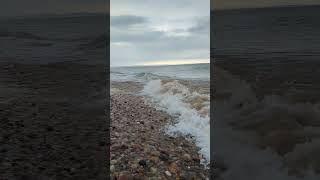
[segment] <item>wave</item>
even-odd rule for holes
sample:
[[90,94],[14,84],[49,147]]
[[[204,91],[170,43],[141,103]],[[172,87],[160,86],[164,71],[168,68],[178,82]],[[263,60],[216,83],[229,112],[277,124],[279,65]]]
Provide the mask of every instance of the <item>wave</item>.
[[174,136],[180,134],[186,136],[191,136],[195,142],[198,147],[200,148],[199,153],[203,156],[202,163],[207,164],[210,162],[210,119],[209,115],[210,103],[210,98],[209,94],[201,94],[195,91],[191,91],[190,88],[184,85],[177,80],[162,80],[159,79],[155,80],[150,80],[144,87],[143,91],[143,95],[150,97],[150,102],[154,104],[159,108],[165,111],[172,116],[176,117],[176,122],[173,124],[168,126],[167,133]]
[[131,76],[136,74],[136,78],[151,80],[152,79],[171,79],[188,80],[209,81],[210,79],[210,64],[189,64],[187,65],[174,65],[152,66],[143,66],[121,67],[115,67],[111,68],[114,73],[116,71],[120,72],[125,73]]
[[[318,130],[320,129],[320,108],[319,104],[309,103],[293,103],[283,97],[276,95],[269,95],[259,100],[249,84],[235,76],[223,70],[216,67],[214,71],[215,75],[213,82],[214,90],[213,98],[214,126],[213,138],[215,145],[213,161],[222,161],[227,165],[227,170],[222,176],[227,179],[237,178],[250,179],[254,179],[258,177],[262,180],[267,179],[320,179],[314,172],[319,172],[320,169],[318,153],[320,149],[320,134]],[[234,153],[234,149],[237,149],[237,154]]]
[[169,77],[161,76],[152,73],[146,72],[137,73],[129,72],[122,72],[111,70],[111,79],[114,81],[121,81],[119,82],[132,81],[142,83],[144,84],[150,81],[150,80],[161,79],[169,79]]

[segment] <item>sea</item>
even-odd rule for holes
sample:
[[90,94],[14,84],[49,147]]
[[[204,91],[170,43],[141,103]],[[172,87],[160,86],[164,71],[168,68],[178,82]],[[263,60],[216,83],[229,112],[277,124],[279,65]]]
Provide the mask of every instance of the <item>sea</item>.
[[303,101],[314,102],[320,100],[320,81],[317,80],[320,74],[320,25],[319,21],[320,13],[320,6],[300,6],[296,7],[288,7],[266,8],[217,11],[212,11],[212,26],[213,34],[211,37],[211,55],[215,60],[214,64],[224,68],[239,76],[251,82],[259,94],[279,94],[288,98],[294,101]]
[[11,62],[27,64],[43,64],[63,62],[82,63],[108,64],[107,53],[109,52],[108,43],[108,30],[107,25],[109,22],[108,15],[96,13],[80,13],[78,14],[50,15],[45,14],[21,17],[0,17],[0,46],[5,48],[0,48],[0,62]]
[[145,97],[146,101],[157,108],[166,112],[175,118],[175,123],[169,125],[166,129],[168,135],[176,136],[177,135],[182,135],[195,142],[199,149],[199,154],[203,156],[202,164],[208,164],[210,161],[210,66],[209,62],[204,64],[173,65],[153,66],[114,67],[111,67],[111,74],[110,72],[111,81],[124,82],[134,82],[142,84],[143,90],[138,94]]
[[[216,98],[211,101],[213,110],[213,120],[214,124],[212,135],[214,148],[212,160],[226,165],[227,169],[218,179],[254,179],[265,180],[270,179],[281,180],[320,179],[319,173],[319,162],[318,153],[320,149],[319,129],[320,119],[320,83],[318,79],[320,75],[320,6],[297,6],[293,7],[259,8],[255,9],[219,10],[211,12],[211,56],[214,67],[212,70],[214,75],[211,81],[216,91],[222,95],[228,95],[227,100],[219,102]],[[223,80],[219,79],[218,74],[223,75]]]

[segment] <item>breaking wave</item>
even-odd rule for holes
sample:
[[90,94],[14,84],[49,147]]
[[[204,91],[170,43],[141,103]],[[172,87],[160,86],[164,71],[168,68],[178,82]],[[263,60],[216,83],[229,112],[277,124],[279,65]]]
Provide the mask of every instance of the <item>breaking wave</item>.
[[151,80],[144,85],[143,94],[151,97],[151,102],[156,104],[160,108],[165,111],[169,114],[176,118],[176,122],[173,124],[168,126],[167,132],[171,135],[175,135],[180,134],[186,136],[191,136],[197,145],[200,149],[199,153],[203,156],[202,162],[207,165],[210,160],[210,119],[209,115],[210,107],[210,98],[209,94],[203,94],[196,91],[191,91],[192,88],[182,83],[178,80],[163,80],[158,79],[154,80]]

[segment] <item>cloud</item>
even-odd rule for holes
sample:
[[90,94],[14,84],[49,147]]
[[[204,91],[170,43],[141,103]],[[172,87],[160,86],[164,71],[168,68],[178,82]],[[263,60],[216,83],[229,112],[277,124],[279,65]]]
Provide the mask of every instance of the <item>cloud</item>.
[[210,32],[210,17],[207,16],[207,17],[200,18],[197,22],[196,20],[196,25],[195,25],[187,30],[190,32],[195,33],[206,33]]
[[209,59],[210,55],[210,9],[209,0],[200,0],[196,1],[192,0],[176,1],[163,0],[159,1],[151,0],[138,0],[134,1],[122,0],[112,0],[111,3],[111,46],[111,65],[114,66],[142,64],[152,64],[156,62],[168,62],[165,60],[175,60],[190,61],[196,59]]
[[111,21],[111,26],[113,27],[117,27],[124,28],[136,25],[143,24],[147,22],[147,18],[141,16],[129,15],[122,15],[118,16],[112,16],[110,17]]

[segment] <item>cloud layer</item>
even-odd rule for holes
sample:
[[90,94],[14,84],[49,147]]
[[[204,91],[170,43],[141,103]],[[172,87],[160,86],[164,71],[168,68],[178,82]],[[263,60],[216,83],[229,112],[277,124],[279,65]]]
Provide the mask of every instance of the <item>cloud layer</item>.
[[200,1],[186,0],[173,1],[165,0],[160,1],[148,0],[138,0],[134,1],[124,0],[111,0],[111,66],[126,66],[144,64],[151,64],[161,61],[165,62],[177,60],[184,62],[204,59],[209,60],[210,46],[210,4],[209,0],[198,0]]

